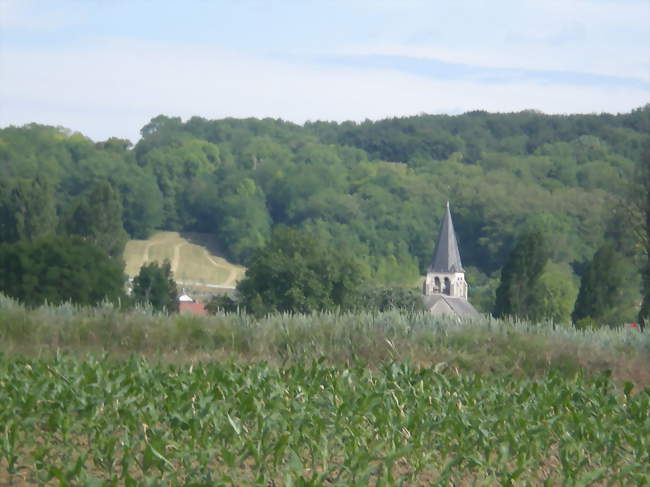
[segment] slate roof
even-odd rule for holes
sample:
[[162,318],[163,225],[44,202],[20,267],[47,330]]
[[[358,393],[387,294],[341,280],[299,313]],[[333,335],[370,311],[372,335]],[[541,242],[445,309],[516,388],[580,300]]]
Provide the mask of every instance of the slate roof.
[[434,314],[449,314],[464,318],[465,317],[479,317],[480,315],[478,311],[472,306],[470,302],[463,298],[459,297],[453,297],[441,294],[435,294],[433,295],[423,296],[424,305]]
[[431,263],[429,267],[429,272],[441,272],[445,273],[464,272],[461,261],[458,245],[450,212],[449,202],[447,201],[445,213],[441,225],[438,239]]

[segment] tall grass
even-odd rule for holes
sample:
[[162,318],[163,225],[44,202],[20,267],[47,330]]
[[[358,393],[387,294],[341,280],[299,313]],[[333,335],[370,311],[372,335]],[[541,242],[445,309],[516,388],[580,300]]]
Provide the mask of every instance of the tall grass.
[[218,314],[213,316],[169,315],[153,312],[149,307],[123,311],[111,304],[90,308],[68,304],[28,309],[13,299],[0,295],[0,348],[7,353],[35,355],[61,350],[108,353],[115,355],[141,354],[162,357],[167,360],[216,360],[223,359],[264,360],[278,364],[302,358],[324,358],[331,363],[345,363],[357,360],[373,365],[386,360],[406,360],[424,365],[442,363],[450,367],[482,373],[503,373],[536,376],[554,368],[568,372],[613,370],[616,375],[650,385],[650,333],[621,329],[578,330],[570,326],[483,317],[464,321],[427,314],[373,313],[324,313],[309,315],[276,314],[259,319],[243,314]]

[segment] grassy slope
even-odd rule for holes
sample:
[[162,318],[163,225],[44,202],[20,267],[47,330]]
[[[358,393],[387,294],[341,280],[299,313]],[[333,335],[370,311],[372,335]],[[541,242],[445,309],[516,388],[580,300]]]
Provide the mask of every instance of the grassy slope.
[[124,259],[126,263],[126,273],[131,277],[135,276],[144,263],[155,261],[162,262],[165,258],[170,260],[176,281],[180,284],[200,284],[228,286],[234,286],[238,280],[242,278],[245,271],[243,267],[232,264],[220,256],[217,244],[209,234],[168,232],[157,232],[147,240],[132,240],[127,243],[124,253]]

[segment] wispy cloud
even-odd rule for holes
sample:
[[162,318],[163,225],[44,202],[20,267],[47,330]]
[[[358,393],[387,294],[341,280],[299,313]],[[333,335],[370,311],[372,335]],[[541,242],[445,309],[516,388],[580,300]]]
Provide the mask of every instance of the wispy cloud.
[[[603,75],[572,71],[510,67],[483,66],[479,64],[466,64],[444,61],[433,58],[381,54],[374,55],[325,56],[313,58],[310,62],[346,66],[354,66],[362,68],[397,71],[440,80],[465,80],[480,83],[502,83],[507,85],[524,81],[543,83],[547,84],[556,83],[578,85],[594,85],[628,87],[650,91],[650,78],[644,79],[631,76]],[[308,62],[304,57],[302,62]]]
[[541,46],[512,41],[505,47],[499,46],[479,45],[466,47],[458,46],[429,46],[381,45],[352,47],[341,50],[340,54],[344,56],[386,56],[412,58],[452,64],[494,69],[511,69],[515,70],[582,73],[586,75],[613,76],[623,79],[634,79],[650,81],[650,54],[646,51],[625,53],[614,47],[600,46],[564,46],[559,50],[551,48],[545,44]]
[[504,0],[500,2],[469,0],[432,2],[420,1],[236,2],[181,2],[169,1],[92,2],[0,0],[0,125],[37,122],[68,126],[100,139],[113,135],[137,138],[139,128],[156,114],[215,117],[234,116],[279,117],[299,122],[310,119],[356,120],[428,112],[454,113],[475,109],[506,111],[534,108],[549,112],[621,112],[640,106],[650,101],[650,3],[644,1],[582,0],[571,1]]
[[[513,1],[487,2],[461,0],[452,4],[445,2],[431,2],[420,10],[411,8],[407,14],[401,14],[397,9],[393,11],[396,35],[383,37],[370,42],[350,43],[342,47],[338,54],[365,56],[399,56],[489,68],[566,72],[634,78],[650,80],[650,2],[644,1],[633,2],[597,0],[553,1]],[[403,23],[413,27],[404,31]]]
[[0,0],[0,28],[4,31],[21,31],[29,33],[40,32],[51,32],[66,28],[76,24],[82,19],[87,10],[86,6],[80,3],[75,9],[57,8],[51,8],[52,4],[48,5],[44,2],[38,2],[34,0]]
[[3,123],[26,123],[32,121],[67,126],[101,139],[114,135],[137,139],[138,129],[152,117],[160,113],[189,117],[195,115],[215,118],[229,116],[277,117],[300,122],[311,119],[356,120],[413,114],[423,112],[457,112],[475,109],[510,111],[532,108],[561,113],[628,110],[642,104],[647,97],[648,90],[627,87],[583,86],[567,83],[543,84],[522,78],[505,84],[425,77],[411,73],[357,64],[298,64],[221,49],[207,48],[199,45],[122,40],[76,48],[48,50],[25,49],[11,53],[7,60],[16,68],[5,75],[0,100]]

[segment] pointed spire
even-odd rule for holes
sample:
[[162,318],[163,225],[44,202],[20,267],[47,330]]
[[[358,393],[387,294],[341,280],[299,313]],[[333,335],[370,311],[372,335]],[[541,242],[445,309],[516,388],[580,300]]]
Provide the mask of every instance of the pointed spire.
[[447,201],[445,213],[441,225],[438,239],[431,263],[429,267],[429,272],[441,272],[445,273],[464,272],[462,265],[457,241],[451,216],[449,201]]

